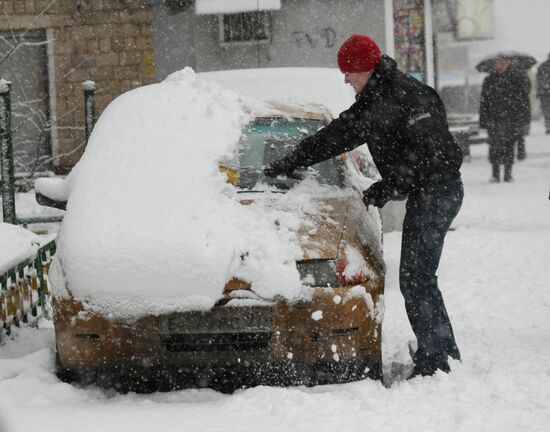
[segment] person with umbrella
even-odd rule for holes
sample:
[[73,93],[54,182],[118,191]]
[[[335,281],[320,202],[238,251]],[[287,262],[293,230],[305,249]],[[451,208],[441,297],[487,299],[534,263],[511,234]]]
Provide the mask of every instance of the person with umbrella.
[[[524,72],[525,68],[519,62],[508,56],[501,55],[494,58],[493,66],[488,77],[485,78],[482,85],[480,105],[480,127],[487,129],[489,140],[489,160],[492,166],[491,182],[500,182],[500,166],[504,165],[504,182],[513,182],[512,169],[514,161],[514,147],[530,122],[530,112],[529,101],[526,95],[529,91],[529,82]],[[478,70],[488,71],[482,67],[483,62],[478,65]]]

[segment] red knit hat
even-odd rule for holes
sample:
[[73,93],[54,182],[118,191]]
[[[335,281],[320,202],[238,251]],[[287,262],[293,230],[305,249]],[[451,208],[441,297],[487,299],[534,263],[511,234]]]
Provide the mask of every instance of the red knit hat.
[[349,73],[368,72],[374,69],[378,64],[380,60],[381,52],[376,42],[366,35],[354,34],[343,43],[338,53],[337,60],[340,69],[342,73]]

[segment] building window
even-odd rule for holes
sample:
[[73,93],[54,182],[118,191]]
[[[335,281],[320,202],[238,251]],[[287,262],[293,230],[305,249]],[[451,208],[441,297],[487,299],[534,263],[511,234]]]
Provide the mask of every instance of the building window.
[[0,32],[0,77],[11,82],[11,108],[12,120],[11,125],[13,146],[14,168],[16,178],[30,177],[48,172],[52,167],[51,127],[49,90],[48,85],[48,60],[46,34],[41,31],[26,31],[21,33],[14,32],[4,33]]
[[255,11],[242,13],[218,15],[219,19],[219,40],[221,44],[229,44],[255,42],[269,42],[271,35],[271,17],[269,12],[265,11]]

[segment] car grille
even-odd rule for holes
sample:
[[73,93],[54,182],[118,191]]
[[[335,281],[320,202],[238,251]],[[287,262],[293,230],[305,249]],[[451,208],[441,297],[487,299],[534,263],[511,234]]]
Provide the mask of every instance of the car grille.
[[171,353],[208,352],[236,352],[265,351],[270,347],[272,338],[272,307],[227,307],[221,306],[205,312],[195,311],[176,313],[159,317],[159,326],[161,341],[166,351]]
[[272,334],[271,332],[261,332],[256,333],[231,333],[209,334],[183,334],[171,335],[161,341],[168,352],[194,352],[198,351],[203,352],[240,351],[261,350],[266,348],[270,345]]

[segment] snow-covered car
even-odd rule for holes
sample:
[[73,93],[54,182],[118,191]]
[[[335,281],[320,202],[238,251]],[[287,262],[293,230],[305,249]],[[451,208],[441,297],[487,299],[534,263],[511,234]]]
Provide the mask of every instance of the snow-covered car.
[[[288,385],[339,382],[381,376],[381,325],[383,313],[384,269],[380,219],[376,209],[363,206],[361,191],[372,181],[363,175],[369,164],[369,156],[360,150],[313,166],[292,178],[264,176],[262,167],[329,122],[334,112],[318,104],[287,100],[282,96],[275,102],[230,91],[186,69],[163,82],[131,91],[114,100],[97,122],[84,155],[64,184],[61,196],[69,199],[58,239],[58,248],[49,275],[53,286],[58,375],[64,379],[98,383],[116,388],[143,391],[198,386],[227,390],[260,384]],[[310,82],[316,71],[310,69],[307,75]]]

